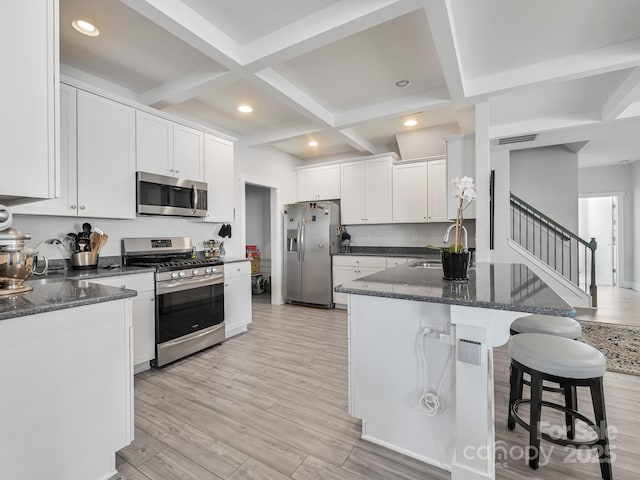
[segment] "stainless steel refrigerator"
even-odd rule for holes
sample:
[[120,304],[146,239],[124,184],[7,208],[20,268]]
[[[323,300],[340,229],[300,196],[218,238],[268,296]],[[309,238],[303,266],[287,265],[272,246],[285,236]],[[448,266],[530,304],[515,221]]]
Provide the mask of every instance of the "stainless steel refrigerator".
[[286,205],[284,209],[284,300],[290,303],[310,304],[329,308],[333,307],[332,267],[331,254],[336,253],[339,247],[338,229],[340,225],[339,204],[325,200],[324,202],[308,202]]

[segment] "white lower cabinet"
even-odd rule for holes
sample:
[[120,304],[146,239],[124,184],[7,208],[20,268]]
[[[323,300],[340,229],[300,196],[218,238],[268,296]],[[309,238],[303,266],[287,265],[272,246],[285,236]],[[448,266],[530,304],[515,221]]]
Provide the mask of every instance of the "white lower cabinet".
[[155,358],[155,290],[153,273],[146,273],[142,274],[126,275],[113,277],[99,278],[91,281],[95,283],[138,291],[138,295],[132,299],[133,331],[134,329],[133,342],[135,374],[149,369],[149,362]]
[[247,325],[252,321],[252,301],[250,265],[250,261],[242,261],[225,264],[224,304],[225,316],[225,334],[227,339],[235,335],[243,332],[247,330]]
[[[384,257],[362,256],[350,256],[340,255],[333,257],[333,288],[337,286],[386,269],[388,260]],[[333,297],[334,304],[339,307],[347,304],[347,294],[334,292]]]

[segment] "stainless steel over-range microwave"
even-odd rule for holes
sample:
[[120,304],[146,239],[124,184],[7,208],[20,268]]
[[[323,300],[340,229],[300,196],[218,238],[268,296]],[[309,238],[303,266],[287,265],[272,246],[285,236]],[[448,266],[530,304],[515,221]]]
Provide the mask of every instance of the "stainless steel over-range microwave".
[[138,171],[136,176],[137,184],[136,194],[137,198],[137,213],[144,215],[163,215],[172,216],[203,217],[207,215],[207,183]]

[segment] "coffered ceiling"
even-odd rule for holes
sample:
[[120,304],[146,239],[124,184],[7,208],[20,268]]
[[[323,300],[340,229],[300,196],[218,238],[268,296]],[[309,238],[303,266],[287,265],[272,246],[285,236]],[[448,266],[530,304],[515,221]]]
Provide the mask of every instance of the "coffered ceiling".
[[[309,161],[331,155],[364,155],[396,149],[395,133],[452,124],[461,132],[474,131],[474,103],[489,102],[492,137],[540,132],[537,142],[591,141],[580,152],[591,152],[588,165],[640,159],[639,135],[628,135],[640,120],[640,1],[629,0],[332,0],[60,0],[61,72],[136,100],[237,137],[251,146],[272,146]],[[71,28],[71,21],[80,18],[93,22],[102,32],[98,37],[85,37]],[[255,110],[249,115],[236,111],[240,103],[249,103]],[[413,115],[419,124],[405,128],[403,122]],[[319,142],[318,148],[306,145],[311,138]],[[395,86],[401,79],[410,81],[406,87]]]

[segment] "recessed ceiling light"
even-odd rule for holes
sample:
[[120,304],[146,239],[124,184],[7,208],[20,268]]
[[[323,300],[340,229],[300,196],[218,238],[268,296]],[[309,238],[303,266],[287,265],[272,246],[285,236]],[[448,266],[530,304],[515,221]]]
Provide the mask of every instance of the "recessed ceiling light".
[[312,140],[308,142],[308,146],[312,147],[316,147],[320,144],[317,141],[313,140]]
[[250,106],[246,104],[242,104],[244,105],[240,105],[238,108],[239,111],[245,113],[251,113],[253,110],[254,109]]
[[418,122],[414,119],[409,119],[404,122],[404,124],[405,126],[410,127],[417,125]]
[[395,86],[401,88],[405,87],[409,85],[410,81],[406,79],[403,79],[395,82]]
[[72,25],[75,30],[85,35],[90,36],[98,36],[100,32],[98,28],[90,22],[83,20],[76,20],[72,21]]

